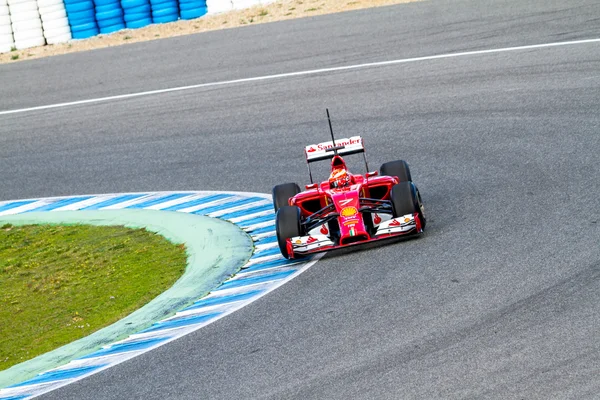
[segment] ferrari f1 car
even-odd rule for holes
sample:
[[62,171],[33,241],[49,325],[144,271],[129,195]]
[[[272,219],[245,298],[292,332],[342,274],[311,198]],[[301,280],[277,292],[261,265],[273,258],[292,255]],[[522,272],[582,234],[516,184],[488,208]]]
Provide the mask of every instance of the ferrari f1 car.
[[[426,222],[420,194],[412,180],[408,164],[403,159],[382,164],[379,171],[369,172],[363,139],[359,136],[335,140],[331,131],[332,141],[306,146],[305,153],[311,182],[303,192],[296,183],[287,183],[275,186],[272,191],[274,206],[276,213],[276,230],[279,247],[283,256],[288,259],[301,257],[314,253],[361,244],[398,236],[417,235],[423,232]],[[311,163],[323,160],[331,160],[332,173],[329,180],[318,183],[313,183]],[[358,154],[362,152],[366,169],[365,175],[349,173],[342,155]]]

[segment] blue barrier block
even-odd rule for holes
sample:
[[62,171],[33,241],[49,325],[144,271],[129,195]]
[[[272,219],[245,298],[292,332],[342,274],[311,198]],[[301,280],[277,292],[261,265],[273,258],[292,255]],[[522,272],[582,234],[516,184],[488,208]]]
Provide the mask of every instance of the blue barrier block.
[[177,7],[178,7],[178,1],[176,0],[150,0],[151,7],[154,9],[155,8],[163,8],[168,6]]
[[124,26],[124,21],[122,17],[114,17],[116,18],[106,19],[100,19],[97,21],[98,27],[99,27],[101,32],[105,28],[111,27],[117,24],[123,24]]
[[87,17],[89,18],[70,19],[69,20],[70,25],[73,26],[83,25],[85,24],[94,23],[96,22],[95,17]]
[[101,12],[97,12],[95,16],[97,21],[103,20],[107,20],[111,19],[118,18],[122,19],[123,15],[123,10],[119,8],[111,11]]
[[180,15],[182,19],[192,19],[197,18],[206,14],[207,12],[207,8],[205,7],[201,7],[197,8],[188,10],[181,10]]
[[94,2],[97,10],[99,6],[100,7],[112,5],[117,5],[120,9],[120,0],[94,0]]
[[127,23],[150,18],[150,14],[148,13],[138,13],[132,14],[126,13],[124,16],[124,21]]
[[72,12],[68,14],[68,19],[71,21],[86,20],[91,18],[93,20],[95,17],[95,12],[94,8],[90,8],[88,9],[76,12]]
[[122,22],[112,25],[103,27],[100,28],[100,33],[105,34],[106,34],[118,31],[118,30],[125,29],[125,24]]
[[90,29],[76,32],[72,31],[72,38],[75,39],[83,39],[98,35],[99,31],[95,26],[93,29]]
[[[119,12],[121,16],[123,13],[123,11],[119,3],[115,3],[117,4],[113,4],[101,6],[97,6],[96,9],[96,16],[100,15],[104,15],[106,13],[114,13]],[[104,17],[101,19],[114,18],[114,16],[113,16],[109,17]]]
[[172,3],[165,3],[154,6],[152,6],[152,11],[153,13],[158,12],[163,12],[163,14],[167,14],[162,10],[174,10],[171,12],[179,12],[179,9],[176,3],[170,2]]
[[204,0],[179,0],[179,5],[186,5],[189,9],[191,5],[192,5],[196,6],[194,8],[202,7],[206,7],[206,1]]
[[152,14],[153,18],[159,18],[165,16],[174,14],[179,15],[179,12],[177,7],[168,7],[170,8],[165,8],[154,10],[153,9]]
[[148,25],[152,23],[151,17],[139,20],[126,22],[126,27],[129,28],[134,29],[143,27]]
[[193,3],[185,3],[181,4],[180,2],[179,9],[182,10],[191,10],[203,7],[204,6],[200,5]]
[[176,8],[177,10],[179,9],[178,4],[176,1],[171,1],[167,2],[158,4],[152,4],[151,7],[153,11],[158,10],[160,10],[170,8]]
[[121,5],[123,9],[127,9],[145,5],[148,4],[148,0],[121,0]]
[[91,22],[87,23],[80,24],[74,25],[72,25],[71,28],[72,33],[76,32],[85,31],[93,29],[97,30],[97,26],[95,22]]
[[151,9],[149,4],[145,4],[145,5],[138,6],[124,9],[124,13],[125,15],[136,14],[149,14]]
[[206,8],[206,4],[202,2],[198,1],[192,1],[188,2],[180,2],[179,7],[180,10],[191,10],[201,8]]
[[171,14],[159,17],[154,17],[153,19],[153,23],[165,23],[177,21],[179,18],[179,14],[177,13],[173,14]]
[[83,0],[85,1],[80,1],[72,3],[65,3],[65,8],[70,19],[70,14],[75,13],[82,11],[89,10],[93,10],[94,8],[94,4],[92,1],[88,0]]

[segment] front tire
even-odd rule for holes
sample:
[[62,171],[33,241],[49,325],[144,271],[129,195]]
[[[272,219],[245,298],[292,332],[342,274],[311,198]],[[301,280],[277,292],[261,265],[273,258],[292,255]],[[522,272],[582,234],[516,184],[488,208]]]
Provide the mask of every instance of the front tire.
[[279,247],[282,255],[287,259],[288,259],[294,255],[289,253],[287,246],[287,239],[298,236],[302,236],[301,217],[301,212],[298,206],[287,206],[287,205],[279,208],[276,215],[276,231]]
[[285,183],[283,184],[277,185],[273,188],[272,193],[274,208],[276,213],[281,207],[285,206],[289,206],[289,199],[302,191],[296,183]]
[[412,181],[410,169],[406,161],[402,160],[396,160],[398,161],[393,161],[382,164],[380,168],[380,175],[385,176],[397,176],[400,182]]
[[424,213],[424,209],[419,192],[415,185],[411,182],[400,182],[392,187],[390,195],[390,200],[392,201],[393,217],[397,218],[407,214],[418,213],[422,228],[424,229],[426,224],[426,219]]

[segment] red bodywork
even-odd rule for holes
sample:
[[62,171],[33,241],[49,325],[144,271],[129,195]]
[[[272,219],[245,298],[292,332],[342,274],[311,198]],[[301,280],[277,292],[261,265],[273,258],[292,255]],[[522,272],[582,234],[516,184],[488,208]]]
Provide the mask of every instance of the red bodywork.
[[[300,211],[299,230],[292,225],[286,225],[287,232],[301,233],[292,237],[279,237],[279,218],[276,223],[279,246],[285,258],[291,258],[342,247],[350,246],[391,237],[420,233],[423,227],[420,218],[422,211],[401,215],[395,215],[394,203],[391,199],[392,188],[400,182],[397,176],[378,176],[377,172],[367,172],[364,176],[359,174],[350,174],[341,155],[363,154],[366,171],[369,171],[365,152],[363,139],[359,136],[335,140],[331,131],[332,141],[306,146],[304,151],[311,181],[305,190],[288,199],[288,205],[298,207]],[[312,181],[311,162],[331,159],[331,172],[330,179],[319,184]],[[287,224],[295,222],[287,220]]]
[[[323,214],[323,218],[332,213],[338,213],[337,220],[339,227],[339,239],[333,244],[320,247],[309,253],[314,253],[382,239],[412,233],[422,232],[418,214],[414,214],[417,229],[407,232],[401,232],[372,236],[373,230],[368,228],[369,221],[365,218],[372,218],[371,214],[361,212],[361,207],[369,207],[358,199],[370,199],[389,200],[392,186],[398,183],[398,178],[389,176],[377,176],[370,174],[366,176],[351,174],[351,185],[343,188],[331,188],[328,180],[319,184],[307,185],[307,190],[296,195],[289,200],[289,205],[300,207],[303,220],[328,206],[333,205],[328,213]],[[291,239],[287,239],[288,254],[293,258],[294,254]],[[326,223],[320,228],[320,233],[324,235],[329,234]],[[380,217],[375,214],[375,223]]]
[[[381,177],[377,176],[366,178],[361,175],[351,175],[352,183],[350,186],[338,189],[331,189],[328,181],[322,182],[317,189],[308,190],[300,193],[290,199],[290,205],[294,205],[299,207],[303,217],[307,217],[317,211],[331,204],[335,204],[335,210],[340,214],[339,218],[341,235],[340,239],[340,243],[344,243],[343,239],[347,239],[353,237],[361,237],[367,240],[371,238],[365,228],[362,214],[358,211],[360,207],[359,202],[359,198],[368,198],[389,199],[389,195],[391,188],[394,184],[398,183],[397,178],[386,176]],[[351,235],[351,227],[355,230],[353,235]],[[375,191],[376,196],[372,196],[371,192]],[[356,212],[351,212],[353,208]]]

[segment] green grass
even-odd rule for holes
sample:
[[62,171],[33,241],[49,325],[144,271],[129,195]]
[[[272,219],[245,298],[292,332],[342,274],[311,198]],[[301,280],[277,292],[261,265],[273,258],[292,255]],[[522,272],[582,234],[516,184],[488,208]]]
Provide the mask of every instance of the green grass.
[[121,227],[31,225],[18,227],[5,225],[0,228],[0,371],[83,337],[124,317],[139,308],[170,287],[183,274],[186,264],[185,246],[171,243],[161,236],[142,229],[132,229]]

